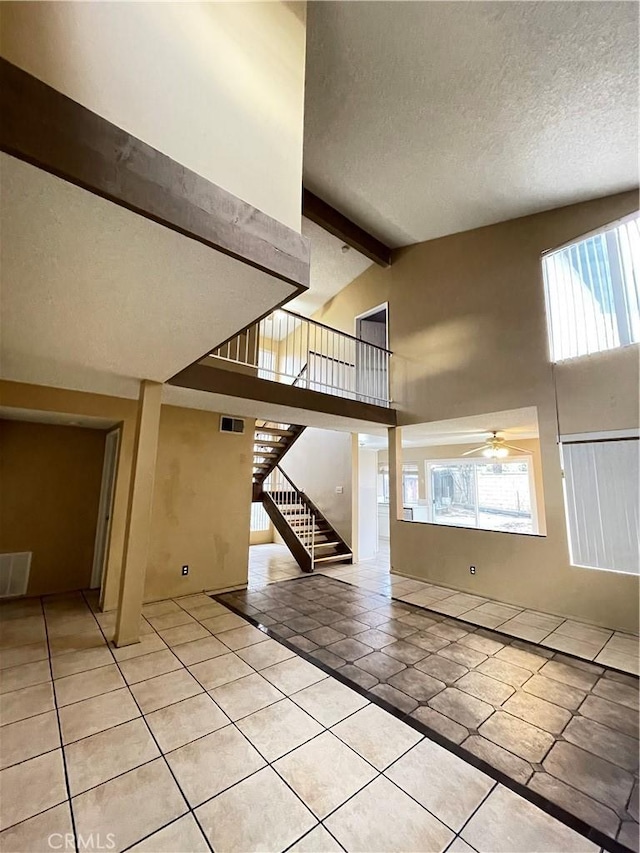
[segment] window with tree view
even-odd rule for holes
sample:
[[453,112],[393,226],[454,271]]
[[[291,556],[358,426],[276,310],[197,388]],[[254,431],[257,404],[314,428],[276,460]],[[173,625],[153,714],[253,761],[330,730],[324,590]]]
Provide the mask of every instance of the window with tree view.
[[426,474],[429,493],[429,519],[432,523],[516,533],[533,534],[538,532],[537,527],[529,456],[507,461],[488,462],[484,459],[428,462]]

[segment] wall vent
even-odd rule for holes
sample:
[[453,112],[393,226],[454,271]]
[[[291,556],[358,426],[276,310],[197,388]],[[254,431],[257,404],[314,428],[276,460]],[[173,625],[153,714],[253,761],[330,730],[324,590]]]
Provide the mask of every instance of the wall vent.
[[26,595],[30,571],[32,552],[18,552],[16,553],[10,553],[0,554],[0,599]]
[[243,434],[245,430],[245,422],[243,419],[235,418],[228,416],[221,416],[220,425],[220,432],[229,432],[239,434]]

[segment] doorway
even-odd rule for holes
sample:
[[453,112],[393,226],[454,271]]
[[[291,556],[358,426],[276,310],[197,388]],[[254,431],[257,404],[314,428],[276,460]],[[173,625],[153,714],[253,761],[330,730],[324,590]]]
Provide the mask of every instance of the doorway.
[[98,515],[90,589],[101,588],[108,553],[108,546],[110,534],[116,475],[120,442],[120,429],[118,428],[107,433],[106,437]]
[[355,318],[355,335],[357,339],[355,357],[356,398],[362,401],[379,405],[387,404],[382,397],[388,390],[388,365],[386,353],[381,351],[388,350],[388,303],[384,303],[360,315]]

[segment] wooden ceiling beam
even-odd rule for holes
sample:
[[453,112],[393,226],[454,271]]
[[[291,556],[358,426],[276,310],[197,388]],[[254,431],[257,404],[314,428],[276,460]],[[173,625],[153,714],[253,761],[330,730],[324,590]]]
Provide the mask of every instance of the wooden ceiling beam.
[[334,208],[307,189],[303,186],[303,216],[315,223],[325,230],[382,267],[388,267],[391,263],[392,250]]

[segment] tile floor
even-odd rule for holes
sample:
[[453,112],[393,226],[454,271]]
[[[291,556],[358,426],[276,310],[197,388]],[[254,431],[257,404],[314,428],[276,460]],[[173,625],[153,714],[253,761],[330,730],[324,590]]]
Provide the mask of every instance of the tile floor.
[[115,616],[93,612],[94,598],[73,594],[3,604],[0,611],[0,850],[12,853],[58,850],[203,851],[450,851],[454,853],[543,853],[547,851],[598,851],[598,846],[283,646],[204,594],[145,606],[140,644],[116,650],[109,645]]
[[218,598],[268,628],[271,633],[349,681],[365,689],[372,700],[381,700],[535,792],[622,843],[638,835],[638,678],[510,637],[404,602],[391,602],[388,596],[321,575],[307,576]]
[[[636,675],[640,674],[639,640],[636,636],[541,612],[526,609],[447,588],[390,574],[389,546],[381,543],[381,549],[376,558],[353,565],[338,564],[318,572],[343,580],[356,586],[410,603],[527,641]],[[257,590],[266,584],[303,575],[286,547],[276,544],[251,547],[249,587]]]

